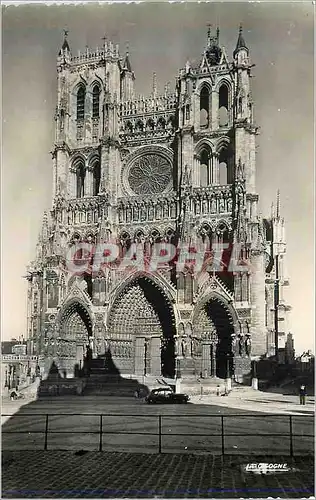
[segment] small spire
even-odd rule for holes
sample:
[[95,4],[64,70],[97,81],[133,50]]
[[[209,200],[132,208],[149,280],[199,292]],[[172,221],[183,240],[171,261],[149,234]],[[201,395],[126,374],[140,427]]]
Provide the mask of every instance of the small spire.
[[245,42],[243,35],[243,30],[242,25],[240,25],[239,30],[239,34],[235,50],[233,54],[234,57],[239,50],[244,49],[248,52],[249,50]]
[[212,25],[208,23],[207,26],[208,30],[207,31],[207,40],[209,44],[211,37],[211,29]]
[[276,213],[276,217],[279,218],[280,216],[280,191],[278,188],[277,194],[277,198]]
[[152,89],[154,98],[157,94],[157,76],[155,72],[153,74],[153,87]]
[[107,43],[107,37],[105,33],[104,35],[101,40],[102,40],[102,48],[105,54],[106,51]]
[[217,27],[216,32],[217,41],[219,44],[219,39],[220,31],[219,27]]
[[271,208],[271,219],[274,219],[275,215],[274,204],[272,201]]
[[47,211],[44,211],[42,225],[42,232],[41,237],[42,235],[42,241],[45,242],[47,241],[48,237],[48,216]]
[[63,52],[64,51],[69,51],[70,53],[70,48],[68,42],[68,35],[69,31],[68,30],[64,30],[64,39],[62,47]]
[[131,64],[129,58],[129,43],[127,40],[126,45],[126,52],[125,59],[123,65],[123,70],[127,71],[128,72],[132,73],[132,69]]

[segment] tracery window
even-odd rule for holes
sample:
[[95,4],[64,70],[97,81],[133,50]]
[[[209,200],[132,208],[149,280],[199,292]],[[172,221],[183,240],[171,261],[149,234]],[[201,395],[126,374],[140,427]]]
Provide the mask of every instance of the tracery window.
[[170,161],[161,155],[150,153],[140,157],[134,162],[129,171],[128,180],[130,187],[136,194],[145,195],[159,194],[167,188],[172,179],[172,166]]
[[80,121],[84,120],[85,112],[85,96],[86,92],[84,87],[85,86],[81,85],[78,90],[77,95],[77,120]]

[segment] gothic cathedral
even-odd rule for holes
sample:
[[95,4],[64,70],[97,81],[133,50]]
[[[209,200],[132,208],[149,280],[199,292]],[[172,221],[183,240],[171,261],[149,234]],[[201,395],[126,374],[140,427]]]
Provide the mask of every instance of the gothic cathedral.
[[[28,338],[30,353],[38,355],[40,364],[46,372],[53,359],[60,369],[73,376],[75,366],[82,366],[88,348],[94,360],[110,354],[111,362],[122,375],[165,377],[234,377],[237,381],[250,372],[252,359],[273,355],[280,348],[288,331],[287,314],[290,309],[282,294],[286,285],[284,220],[280,217],[279,202],[269,218],[261,218],[256,187],[256,137],[259,131],[254,122],[249,51],[241,29],[231,61],[220,44],[219,29],[214,34],[208,29],[206,47],[198,64],[187,63],[179,72],[174,90],[167,83],[162,94],[158,94],[155,73],[149,97],[135,96],[135,75],[128,52],[121,58],[118,46],[105,40],[102,48],[73,56],[66,35],[57,59],[57,103],[55,117],[55,140],[53,150],[53,184],[52,207],[49,214],[45,213],[34,262],[28,268]],[[117,245],[119,257],[126,256],[135,244],[142,249],[145,260],[150,258],[154,243],[169,243],[178,248],[184,245],[210,256],[216,244],[222,244],[225,249],[220,267],[204,267],[205,272],[196,272],[192,266],[177,267],[177,257],[150,272],[132,265],[124,270],[117,262],[79,274],[68,271],[67,262],[68,249],[86,243],[92,246],[111,241]],[[235,261],[249,264],[230,267],[235,250]],[[277,306],[280,323],[276,327],[274,310]],[[276,306],[275,282],[280,284]]]

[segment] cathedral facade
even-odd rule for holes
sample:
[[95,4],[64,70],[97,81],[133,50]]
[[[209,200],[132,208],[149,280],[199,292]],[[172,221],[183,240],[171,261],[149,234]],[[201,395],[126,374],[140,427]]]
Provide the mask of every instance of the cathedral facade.
[[[284,221],[279,214],[279,200],[274,214],[265,219],[259,214],[256,186],[256,138],[259,131],[254,122],[250,54],[241,29],[231,61],[220,44],[219,33],[208,30],[204,53],[197,65],[187,64],[179,72],[173,92],[167,83],[163,95],[158,94],[155,73],[150,97],[136,97],[135,78],[129,54],[121,57],[118,46],[105,40],[102,48],[73,56],[66,35],[57,59],[57,103],[55,117],[55,138],[53,150],[53,182],[52,209],[44,216],[35,259],[28,268],[28,342],[31,353],[37,355],[45,371],[53,361],[71,377],[76,366],[82,366],[88,345],[93,358],[100,358],[109,352],[115,366],[123,375],[179,377],[241,377],[250,371],[251,360],[275,354],[288,330],[286,321],[289,308],[283,297],[283,289],[288,283],[284,266],[285,244]],[[176,248],[175,255],[154,270],[148,264],[158,244]],[[106,252],[94,252],[108,242],[117,248],[117,258],[107,263]],[[75,260],[82,272],[75,272],[68,259],[76,248]],[[201,270],[193,266],[194,254],[205,259]],[[218,247],[224,249],[216,266],[211,264]],[[144,266],[135,265],[135,247],[145,262]],[[184,247],[189,254],[179,266],[180,255]],[[120,265],[124,259],[130,260],[127,266]]]

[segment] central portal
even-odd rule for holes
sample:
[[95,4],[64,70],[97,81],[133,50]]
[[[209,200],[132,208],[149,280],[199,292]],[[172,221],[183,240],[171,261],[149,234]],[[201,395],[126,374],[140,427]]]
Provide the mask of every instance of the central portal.
[[[159,286],[148,277],[142,276],[129,283],[115,300],[109,315],[108,330],[108,339],[114,362],[120,371],[133,373],[140,376],[152,375],[157,376],[174,377],[175,369],[175,349],[174,345],[175,321],[172,305]],[[118,347],[123,343],[127,344],[127,348],[124,352]]]

